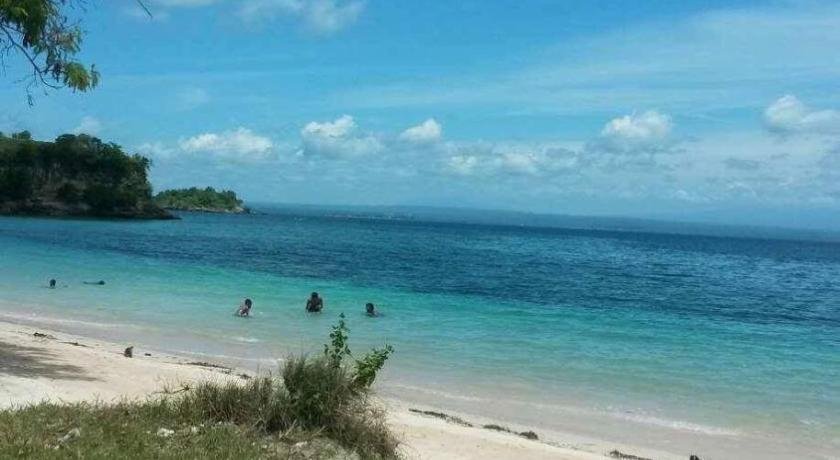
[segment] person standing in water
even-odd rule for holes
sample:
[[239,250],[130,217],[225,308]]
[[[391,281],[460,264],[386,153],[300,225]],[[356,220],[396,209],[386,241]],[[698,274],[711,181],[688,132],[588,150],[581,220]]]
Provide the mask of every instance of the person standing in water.
[[319,296],[317,292],[312,292],[312,293],[306,304],[306,312],[320,312],[323,308],[323,299]]
[[51,289],[55,289],[56,285],[56,280],[54,279],[50,279],[49,284],[49,288]]
[[365,307],[367,316],[371,317],[375,317],[378,316],[378,312],[377,312],[373,303],[368,302]]
[[236,316],[245,317],[249,317],[252,306],[252,301],[250,298],[246,298],[235,314]]

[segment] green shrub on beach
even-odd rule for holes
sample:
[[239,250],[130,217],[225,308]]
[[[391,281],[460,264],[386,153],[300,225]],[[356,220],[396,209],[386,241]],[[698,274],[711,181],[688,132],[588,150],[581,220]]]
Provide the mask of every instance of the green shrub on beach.
[[369,388],[391,351],[390,347],[374,351],[349,366],[343,360],[350,355],[347,345],[348,331],[342,317],[331,333],[331,342],[323,355],[289,357],[281,367],[279,375],[255,377],[244,382],[206,382],[139,402],[60,404],[47,403],[16,409],[0,411],[0,458],[262,458],[281,459],[304,458],[357,458],[386,459],[398,457],[398,441],[387,427],[384,412],[371,398]]
[[363,358],[356,361],[354,381],[358,386],[369,387],[373,384],[379,371],[383,368],[385,363],[390,355],[393,351],[393,346],[387,345],[382,348],[375,348],[368,353]]
[[[379,371],[383,368],[385,363],[393,351],[393,347],[388,344],[381,348],[374,348],[360,359],[356,359],[353,378],[354,386],[360,389],[369,388],[374,382]],[[330,334],[331,344],[324,344],[324,355],[334,367],[340,367],[345,357],[352,357],[352,353],[347,343],[349,335],[349,331],[344,320],[345,316],[341,313],[337,324],[332,329]]]

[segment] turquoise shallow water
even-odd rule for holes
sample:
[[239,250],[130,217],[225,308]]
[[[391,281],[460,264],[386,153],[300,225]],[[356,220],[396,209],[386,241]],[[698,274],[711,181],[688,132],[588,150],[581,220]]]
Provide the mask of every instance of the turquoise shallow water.
[[[840,445],[840,243],[670,235],[652,233],[538,229],[363,219],[278,212],[251,216],[184,215],[184,220],[163,222],[118,222],[0,218],[0,319],[48,324],[56,328],[113,338],[130,338],[162,350],[217,356],[248,366],[274,366],[272,359],[293,351],[318,350],[340,311],[347,315],[355,350],[388,341],[398,349],[380,386],[386,394],[539,427],[648,444],[665,449],[698,448],[726,459],[729,452],[774,452],[781,458],[805,450],[801,458],[828,458]],[[304,298],[315,289],[326,298],[326,313],[314,316],[303,313]],[[245,321],[231,316],[236,306],[246,296],[254,300],[255,317]],[[363,316],[363,304],[374,301],[384,315],[374,320]],[[106,286],[83,285],[82,280],[106,280]],[[58,279],[59,289],[45,289],[50,277]]]

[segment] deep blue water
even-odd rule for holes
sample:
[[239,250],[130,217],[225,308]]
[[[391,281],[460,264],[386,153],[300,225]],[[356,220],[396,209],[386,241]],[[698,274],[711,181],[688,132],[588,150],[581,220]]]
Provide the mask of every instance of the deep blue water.
[[[509,412],[520,412],[527,406],[546,420],[568,413],[621,418],[648,425],[734,439],[740,436],[774,439],[784,435],[826,448],[840,445],[840,245],[833,242],[589,230],[573,230],[332,217],[284,212],[241,216],[185,214],[183,220],[160,222],[88,221],[0,218],[0,303],[0,311],[23,301],[35,305],[37,317],[74,319],[88,325],[129,324],[143,329],[137,336],[157,337],[177,348],[235,357],[267,358],[292,349],[311,349],[321,342],[338,312],[345,312],[359,347],[387,341],[397,348],[385,381],[393,391],[411,389],[471,408],[503,396],[516,401]],[[318,319],[303,314],[303,299],[314,289],[325,296],[327,309]],[[248,322],[232,319],[229,312],[246,296],[254,298],[256,317]],[[360,314],[366,301],[375,302],[385,315],[372,321]],[[53,291],[39,288],[52,276],[68,287]],[[83,279],[106,279],[109,283],[100,289],[79,285]]]

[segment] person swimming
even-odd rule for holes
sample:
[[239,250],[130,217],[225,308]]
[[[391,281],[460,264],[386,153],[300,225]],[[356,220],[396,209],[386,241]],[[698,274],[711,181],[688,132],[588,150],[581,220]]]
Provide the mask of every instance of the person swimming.
[[56,287],[56,283],[57,283],[55,279],[50,279],[49,284],[49,288],[54,289]]
[[92,285],[104,285],[106,284],[104,280],[100,280],[98,281],[83,281],[83,284]]
[[374,317],[378,316],[378,312],[377,312],[373,303],[368,302],[365,307],[367,316]]
[[252,307],[252,301],[250,298],[246,298],[241,306],[240,305],[235,315],[242,317],[250,317],[250,311]]
[[319,296],[317,292],[312,292],[312,293],[306,304],[306,312],[320,312],[323,308],[323,299]]

